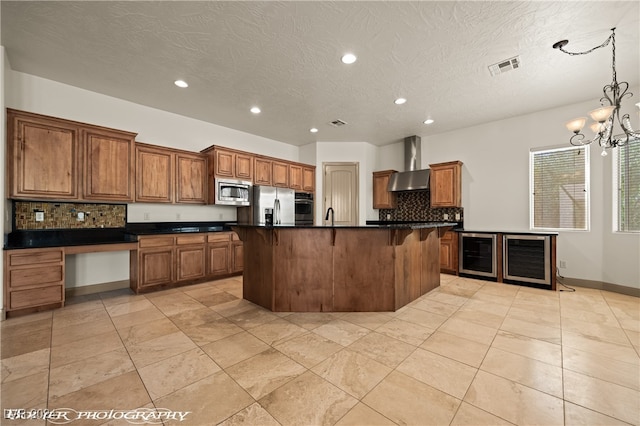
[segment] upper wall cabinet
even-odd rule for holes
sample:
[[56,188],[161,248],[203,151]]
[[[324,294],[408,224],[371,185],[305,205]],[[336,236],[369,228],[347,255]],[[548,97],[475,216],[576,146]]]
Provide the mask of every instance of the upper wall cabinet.
[[393,209],[397,207],[397,198],[396,193],[387,190],[391,175],[397,171],[393,170],[384,170],[384,171],[373,172],[373,209]]
[[461,198],[461,172],[463,163],[459,161],[446,162],[448,163],[430,164],[430,204],[432,208],[447,207],[462,207]]
[[270,159],[259,157],[255,157],[254,166],[254,179],[253,183],[256,185],[272,186],[272,160]]
[[272,185],[278,187],[289,188],[289,163],[281,161],[273,161],[272,166],[273,175],[272,176]]
[[172,203],[187,203],[204,204],[206,200],[206,159],[203,155],[186,152],[136,142],[136,201],[141,202]]
[[87,200],[94,201],[134,201],[134,144],[135,134],[31,113],[7,109],[8,130],[7,137],[7,165],[9,185],[8,198],[23,199]]
[[243,152],[231,150],[224,148],[215,147],[213,151],[214,166],[213,167],[215,177],[225,177],[248,181],[253,181],[253,165],[254,159],[252,155]]
[[135,172],[135,134],[99,128],[88,128],[82,130],[83,144],[85,148],[84,171],[84,198],[90,200],[133,202],[134,198]]
[[7,173],[9,198],[46,199],[76,199],[80,198],[79,189],[80,128],[74,123],[8,109],[7,116]]
[[186,153],[176,153],[176,203],[183,203],[203,204],[206,202],[207,184],[207,167],[206,158],[202,155]]
[[315,192],[315,166],[302,166],[302,190],[306,192]]

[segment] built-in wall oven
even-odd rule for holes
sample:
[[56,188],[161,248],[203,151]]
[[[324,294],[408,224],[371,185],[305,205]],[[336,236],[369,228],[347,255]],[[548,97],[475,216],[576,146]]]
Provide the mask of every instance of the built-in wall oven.
[[551,247],[551,237],[543,235],[535,235],[503,234],[503,280],[507,282],[512,281],[530,283],[551,287],[552,283],[552,276],[551,257],[550,253]]
[[313,225],[314,221],[314,200],[313,193],[299,192],[295,192],[295,225]]
[[497,235],[494,233],[471,233],[461,232],[459,235],[459,273],[462,275],[466,274],[493,278],[497,278]]

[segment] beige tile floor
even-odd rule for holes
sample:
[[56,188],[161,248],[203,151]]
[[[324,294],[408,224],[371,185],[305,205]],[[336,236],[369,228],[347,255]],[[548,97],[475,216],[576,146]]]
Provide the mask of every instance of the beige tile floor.
[[[10,319],[1,323],[1,402],[2,408],[92,410],[164,409],[190,412],[182,425],[406,425],[540,425],[573,424],[593,425],[640,424],[640,299],[609,292],[580,288],[575,292],[554,292],[442,275],[442,286],[398,311],[387,313],[272,313],[241,299],[242,281],[239,277],[143,295],[134,295],[124,290],[72,299],[64,309]],[[2,425],[46,424],[43,420],[1,420]],[[74,424],[130,424],[125,421],[83,420]]]

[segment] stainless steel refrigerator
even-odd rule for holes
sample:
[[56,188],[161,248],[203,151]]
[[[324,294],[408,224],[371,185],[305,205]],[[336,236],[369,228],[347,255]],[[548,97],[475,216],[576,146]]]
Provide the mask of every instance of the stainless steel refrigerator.
[[272,209],[273,215],[273,225],[295,225],[295,198],[293,189],[272,187],[268,186],[253,186],[253,224],[258,225],[265,225],[265,215],[266,209]]

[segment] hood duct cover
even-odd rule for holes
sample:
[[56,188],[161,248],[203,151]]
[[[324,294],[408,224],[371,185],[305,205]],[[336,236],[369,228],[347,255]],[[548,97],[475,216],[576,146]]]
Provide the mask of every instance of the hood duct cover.
[[429,188],[429,169],[422,169],[418,170],[421,153],[421,138],[418,136],[411,136],[404,139],[405,171],[391,175],[388,187],[388,191],[394,192],[403,191],[425,190]]

